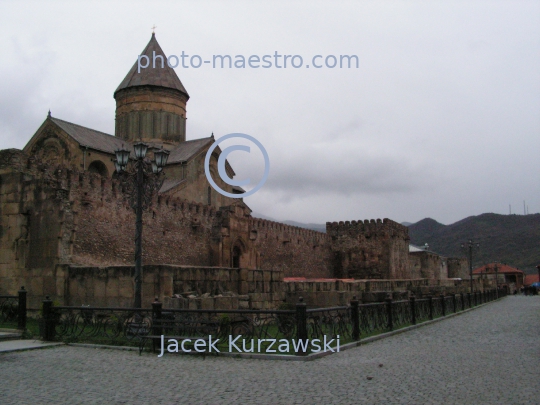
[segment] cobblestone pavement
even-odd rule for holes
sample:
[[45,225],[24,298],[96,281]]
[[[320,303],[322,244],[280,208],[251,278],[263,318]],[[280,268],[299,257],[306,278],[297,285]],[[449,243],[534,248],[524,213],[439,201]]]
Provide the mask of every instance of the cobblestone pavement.
[[160,358],[150,354],[140,356],[135,352],[63,346],[35,351],[0,354],[0,404],[9,404],[306,404],[540,404],[540,297],[517,296],[504,299],[450,319],[310,362],[271,361],[171,355]]

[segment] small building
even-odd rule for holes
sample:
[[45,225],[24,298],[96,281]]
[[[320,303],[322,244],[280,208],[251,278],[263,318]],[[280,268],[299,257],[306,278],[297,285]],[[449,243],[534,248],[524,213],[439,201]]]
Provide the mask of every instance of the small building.
[[528,286],[532,285],[532,284],[540,281],[539,275],[537,274],[528,274],[530,275],[526,275],[524,281],[524,286]]
[[507,286],[510,292],[520,289],[524,284],[525,280],[525,273],[517,268],[512,267],[506,264],[498,263],[490,263],[473,270],[473,278],[477,279],[480,278],[488,280],[491,279],[500,287]]
[[421,247],[409,244],[409,263],[412,275],[412,278],[425,278],[439,280],[448,278],[447,258],[440,255],[439,254],[429,250],[429,246],[427,244]]

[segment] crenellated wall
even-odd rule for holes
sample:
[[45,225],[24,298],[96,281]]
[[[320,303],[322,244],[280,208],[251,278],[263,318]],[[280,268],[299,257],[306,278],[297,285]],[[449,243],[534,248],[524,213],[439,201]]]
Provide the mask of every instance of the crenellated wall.
[[[79,275],[78,297],[84,284],[88,283],[88,290],[83,297],[102,300],[118,289],[117,302],[122,305],[129,302],[132,264],[134,259],[135,218],[126,193],[128,188],[120,180],[61,166],[52,166],[19,150],[0,150],[0,293],[15,293],[22,284],[29,290],[30,306],[37,307],[46,294],[62,303],[66,297],[73,297],[72,287],[73,274],[86,274],[87,282]],[[165,194],[154,198],[151,208],[143,213],[143,264],[160,270],[168,266],[185,266],[206,268],[239,268],[252,270],[254,277],[262,277],[262,281],[250,280],[251,285],[237,284],[238,294],[253,294],[254,307],[263,308],[282,299],[281,292],[266,288],[267,277],[277,284],[277,277],[384,279],[443,278],[442,274],[416,274],[409,262],[407,228],[389,219],[327,223],[327,234],[252,217],[250,209],[241,200],[217,210],[211,206],[191,202]],[[191,277],[192,288],[216,291],[213,277],[220,272],[193,270],[203,278]],[[156,280],[145,274],[148,299],[157,292],[168,295],[168,289],[162,288],[166,280],[161,274]],[[113,270],[117,276],[109,287],[101,282],[103,270],[81,270],[88,267]],[[185,274],[175,270],[172,292],[182,290],[187,284],[178,284]]]
[[311,278],[326,277],[333,277],[327,235],[321,232],[256,218],[249,218],[249,227],[255,240],[255,245],[261,256],[262,269],[282,270],[286,277],[302,276]]
[[[126,188],[119,179],[111,179],[87,171],[81,172],[60,165],[54,167],[30,157],[20,150],[0,150],[0,212],[1,216],[0,241],[0,293],[15,293],[22,284],[31,292],[32,305],[38,305],[46,294],[62,302],[66,292],[64,265],[87,266],[130,266],[134,259],[135,217],[126,195]],[[161,265],[165,264],[199,266],[238,267],[276,271],[289,276],[299,274],[311,277],[328,276],[331,271],[327,264],[326,234],[252,218],[248,207],[240,201],[231,206],[217,210],[209,206],[165,195],[154,198],[152,208],[143,214],[143,265]]]
[[[73,199],[77,222],[74,230],[76,234],[71,262],[75,264],[98,265],[117,265],[133,263],[134,256],[135,215],[122,191],[122,184],[116,180],[104,179],[88,173],[71,173],[71,192],[69,197]],[[155,198],[151,209],[143,213],[143,264],[186,264],[202,266],[214,265],[216,259],[211,245],[214,223],[217,215],[216,210],[211,207],[188,202],[178,198],[163,197]]]
[[385,218],[382,222],[380,219],[375,220],[353,221],[327,223],[327,230],[332,258],[332,265],[335,277],[350,277],[358,279],[397,279],[410,278],[409,271],[408,246],[409,239],[407,227]]

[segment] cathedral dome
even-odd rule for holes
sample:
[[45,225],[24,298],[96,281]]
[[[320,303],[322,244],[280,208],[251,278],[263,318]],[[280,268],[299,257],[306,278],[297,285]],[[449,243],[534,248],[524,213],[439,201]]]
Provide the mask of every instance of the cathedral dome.
[[116,101],[116,123],[115,136],[128,141],[141,140],[152,143],[175,145],[186,140],[186,105],[189,95],[175,72],[167,63],[167,59],[154,34],[141,54],[148,58],[148,68],[139,68],[137,61],[113,94]]

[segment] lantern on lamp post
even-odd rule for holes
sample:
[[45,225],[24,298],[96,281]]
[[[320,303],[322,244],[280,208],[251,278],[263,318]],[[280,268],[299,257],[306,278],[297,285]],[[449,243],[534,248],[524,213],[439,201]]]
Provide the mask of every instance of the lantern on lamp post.
[[157,193],[163,184],[162,171],[167,163],[169,152],[162,149],[154,151],[154,160],[150,162],[146,158],[146,156],[149,146],[142,142],[138,142],[133,145],[134,157],[130,166],[130,151],[123,147],[115,151],[116,156],[115,165],[116,171],[121,177],[131,201],[131,205],[136,214],[135,251],[135,272],[134,277],[135,287],[134,308],[142,308],[142,233],[143,227],[142,216],[143,210],[148,209],[151,204],[153,196]]

